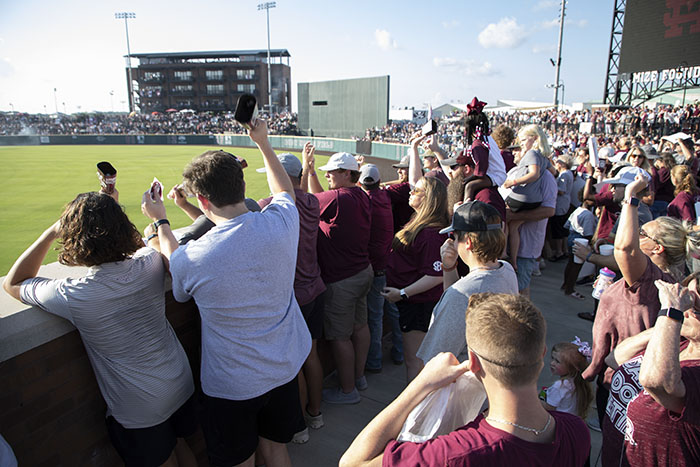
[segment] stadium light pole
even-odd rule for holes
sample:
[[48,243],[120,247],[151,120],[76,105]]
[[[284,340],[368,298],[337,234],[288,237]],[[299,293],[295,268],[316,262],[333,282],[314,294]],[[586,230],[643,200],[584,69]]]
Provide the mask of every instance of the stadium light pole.
[[11,103],[9,103],[9,105],[11,108],[12,113],[14,113],[14,105]]
[[130,54],[130,47],[128,29],[128,19],[135,19],[135,13],[131,12],[116,12],[115,15],[115,19],[124,19],[126,35],[127,53],[128,78],[129,106],[129,112],[133,111],[134,103],[132,77]]
[[559,89],[560,77],[561,57],[563,37],[564,20],[565,16],[566,0],[561,0],[561,9],[559,29],[558,48],[558,53],[557,57],[556,66],[555,78],[554,82],[556,85],[554,88],[554,105],[555,109],[558,109],[559,103]]
[[271,92],[271,63],[270,40],[269,10],[276,7],[276,2],[266,2],[264,3],[258,4],[258,10],[265,10],[267,18],[267,62],[268,84],[268,103],[270,114],[271,116],[273,110]]
[[55,106],[56,114],[60,113],[59,112],[58,108],[57,93],[57,88],[54,88],[54,96]]

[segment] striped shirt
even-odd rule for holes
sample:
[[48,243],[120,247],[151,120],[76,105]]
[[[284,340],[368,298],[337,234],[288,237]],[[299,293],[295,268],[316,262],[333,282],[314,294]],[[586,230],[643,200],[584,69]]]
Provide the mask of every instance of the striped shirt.
[[21,287],[21,300],[69,320],[78,329],[108,409],[107,416],[111,415],[123,426],[128,429],[151,427],[168,419],[194,392],[192,373],[185,353],[165,315],[164,284],[165,268],[160,254],[148,247],[135,252],[132,258],[89,268],[87,275],[81,278],[56,280],[37,277],[24,281]]

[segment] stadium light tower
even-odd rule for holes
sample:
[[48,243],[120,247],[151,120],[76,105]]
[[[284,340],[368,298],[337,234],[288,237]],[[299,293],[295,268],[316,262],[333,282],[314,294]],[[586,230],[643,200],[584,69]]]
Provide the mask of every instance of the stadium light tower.
[[563,37],[563,33],[565,14],[566,0],[561,0],[561,9],[559,29],[558,48],[558,54],[556,64],[556,70],[554,84],[555,82],[554,91],[554,106],[557,110],[559,106],[559,98],[560,78],[561,56]]
[[126,33],[127,55],[128,76],[129,108],[129,112],[133,111],[134,103],[133,91],[132,76],[130,54],[130,49],[128,29],[128,19],[135,19],[135,13],[131,12],[116,12],[115,15],[115,19],[124,19]]
[[270,114],[272,114],[272,110],[271,83],[271,68],[270,37],[269,14],[269,10],[276,7],[276,2],[267,2],[258,4],[258,10],[266,10],[267,20],[267,61],[268,83],[268,103]]

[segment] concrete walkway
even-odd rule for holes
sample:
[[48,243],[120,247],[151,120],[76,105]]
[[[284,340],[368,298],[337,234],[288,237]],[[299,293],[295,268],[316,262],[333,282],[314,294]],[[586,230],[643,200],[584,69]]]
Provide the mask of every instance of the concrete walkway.
[[[330,466],[337,465],[339,459],[356,436],[369,421],[399,394],[405,385],[405,367],[393,365],[386,351],[382,374],[367,374],[369,388],[362,393],[362,400],[359,404],[347,406],[323,404],[322,411],[324,416],[325,426],[318,430],[310,430],[310,441],[303,445],[288,445],[294,466]],[[587,298],[583,300],[578,300],[565,296],[560,290],[565,262],[555,263],[548,262],[540,277],[534,277],[531,286],[531,298],[544,315],[548,323],[547,344],[549,349],[558,342],[570,342],[577,336],[590,343],[592,323],[578,318],[577,313],[583,311],[593,311],[593,300],[590,294],[592,290],[591,286],[577,286],[577,290]],[[591,429],[592,441],[591,465],[595,465],[601,445],[601,434]],[[548,357],[538,385],[547,386],[555,381],[549,370]],[[592,409],[588,418],[595,418],[595,409]]]

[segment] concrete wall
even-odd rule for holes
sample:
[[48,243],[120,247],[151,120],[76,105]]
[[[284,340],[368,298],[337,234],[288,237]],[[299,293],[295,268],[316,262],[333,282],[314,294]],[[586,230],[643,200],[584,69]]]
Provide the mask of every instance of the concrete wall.
[[312,130],[315,136],[337,137],[342,138],[363,137],[367,129],[376,126],[383,126],[388,123],[389,107],[389,76],[330,81],[298,84],[298,103],[299,127],[310,135]]

